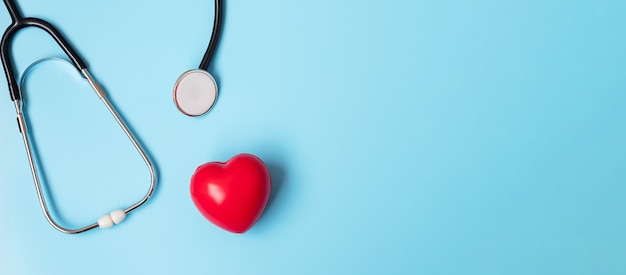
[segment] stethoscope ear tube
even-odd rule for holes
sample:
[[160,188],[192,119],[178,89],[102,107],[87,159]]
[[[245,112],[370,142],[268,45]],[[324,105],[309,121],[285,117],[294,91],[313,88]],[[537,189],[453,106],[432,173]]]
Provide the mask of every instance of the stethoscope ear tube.
[[[22,104],[22,100],[14,100],[19,127],[23,140],[27,154],[40,205],[44,213],[46,220],[56,229],[61,232],[69,234],[75,234],[84,232],[98,227],[103,228],[108,228],[123,221],[127,214],[144,204],[152,195],[155,191],[157,179],[155,169],[147,154],[107,97],[103,89],[93,78],[86,68],[79,71],[89,83],[96,94],[102,101],[142,158],[148,168],[150,175],[150,186],[147,192],[142,199],[125,209],[114,210],[110,214],[106,214],[100,218],[96,222],[78,229],[69,229],[62,226],[56,221],[52,217],[45,199],[39,175],[41,167],[37,167],[36,162],[35,149],[31,144],[30,136],[28,130],[26,116]],[[57,60],[70,63],[69,61],[59,58],[46,58],[38,61],[29,66],[24,73],[22,80],[22,84],[30,72],[36,65],[44,61]]]
[[214,15],[214,21],[213,28],[210,40],[204,55],[198,69],[208,70],[209,65],[212,58],[216,50],[219,39],[221,32],[223,19],[224,9],[223,5],[222,0],[215,0]]

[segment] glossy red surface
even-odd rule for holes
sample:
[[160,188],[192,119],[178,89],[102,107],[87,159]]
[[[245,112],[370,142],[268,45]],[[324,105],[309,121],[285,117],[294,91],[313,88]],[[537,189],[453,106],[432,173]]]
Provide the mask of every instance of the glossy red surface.
[[198,167],[192,177],[190,189],[192,200],[202,215],[214,224],[228,231],[235,233],[244,233],[254,225],[261,215],[268,201],[271,189],[271,180],[269,172],[264,163],[256,156],[249,154],[239,154],[225,162],[212,162],[204,164]]

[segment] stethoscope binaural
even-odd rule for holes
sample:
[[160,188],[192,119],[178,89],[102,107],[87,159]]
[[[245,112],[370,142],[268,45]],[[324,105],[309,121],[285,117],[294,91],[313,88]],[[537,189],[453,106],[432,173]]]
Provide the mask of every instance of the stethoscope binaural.
[[[94,79],[88,71],[86,64],[80,56],[72,46],[53,25],[43,19],[22,16],[14,0],[3,0],[13,21],[3,34],[0,44],[1,58],[7,81],[11,98],[15,105],[19,130],[22,136],[28,158],[40,205],[48,222],[56,229],[64,233],[73,234],[81,233],[98,227],[103,228],[108,228],[123,221],[127,214],[144,204],[154,192],[157,180],[154,166],[145,151],[107,97],[103,89]],[[13,61],[11,57],[10,45],[17,31],[28,27],[37,27],[47,32],[57,43],[69,58],[74,67],[83,75],[137,150],[148,168],[151,178],[149,190],[141,200],[124,209],[115,210],[103,216],[96,222],[78,229],[69,229],[62,226],[52,218],[45,200],[37,169],[34,151],[29,135],[21,91],[15,76]],[[215,79],[206,71],[217,46],[222,20],[222,0],[215,0],[215,13],[213,30],[209,44],[198,69],[186,71],[179,77],[174,88],[174,100],[178,109],[183,113],[189,116],[198,116],[207,112],[214,104],[217,98],[217,85]]]
[[[16,108],[18,125],[26,150],[40,205],[48,222],[56,229],[64,233],[72,234],[81,233],[98,227],[103,228],[108,228],[123,221],[127,214],[144,204],[151,196],[155,189],[157,179],[153,164],[142,147],[106,96],[105,92],[89,73],[85,63],[75,50],[54,26],[41,19],[22,16],[14,0],[3,0],[13,21],[4,33],[0,44],[1,58],[10,92],[11,98]],[[26,116],[24,112],[22,94],[14,73],[14,65],[11,55],[11,42],[18,31],[28,27],[35,27],[46,31],[57,43],[69,58],[76,69],[81,72],[97,95],[102,101],[134,146],[147,166],[151,177],[150,188],[142,199],[126,208],[115,210],[103,216],[96,222],[78,229],[69,229],[62,226],[52,218],[45,200],[37,169],[34,153],[34,148],[31,143],[28,131]]]

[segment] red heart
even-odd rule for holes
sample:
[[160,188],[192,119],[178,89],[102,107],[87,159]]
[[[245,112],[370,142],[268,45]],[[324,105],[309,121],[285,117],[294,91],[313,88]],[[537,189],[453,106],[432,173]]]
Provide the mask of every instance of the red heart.
[[194,203],[203,216],[216,225],[228,231],[235,233],[244,233],[253,226],[261,215],[268,201],[271,188],[271,180],[269,172],[266,166],[258,157],[248,154],[238,154],[225,163],[221,162],[212,162],[204,164],[198,167],[191,178],[191,196]]

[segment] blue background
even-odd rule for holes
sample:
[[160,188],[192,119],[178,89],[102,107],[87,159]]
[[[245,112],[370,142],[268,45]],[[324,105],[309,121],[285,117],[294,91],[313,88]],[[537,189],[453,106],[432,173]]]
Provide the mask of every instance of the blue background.
[[[625,274],[626,256],[626,107],[626,2],[617,0],[446,1],[354,1],[308,0],[228,1],[222,39],[210,70],[219,82],[221,94],[214,109],[204,116],[192,119],[179,113],[172,101],[172,87],[179,74],[198,65],[212,30],[213,1],[64,1],[20,0],[23,15],[41,17],[55,24],[84,56],[94,77],[100,81],[152,156],[159,170],[158,188],[153,198],[117,227],[75,235],[60,234],[47,223],[40,210],[11,101],[6,88],[0,106],[0,274],[532,274]],[[24,83],[30,127],[38,146],[56,216],[67,226],[81,226],[114,209],[125,207],[143,197],[150,181],[144,165],[91,90],[70,65],[54,59],[35,66]],[[205,162],[226,160],[241,152],[255,153],[269,165],[275,183],[270,204],[255,227],[243,235],[230,234],[214,226],[201,216],[189,198],[189,178],[197,166]],[[13,47],[20,76],[29,64],[44,57],[64,55],[44,32],[30,28],[19,33]],[[8,26],[11,18],[2,10],[0,25]]]

